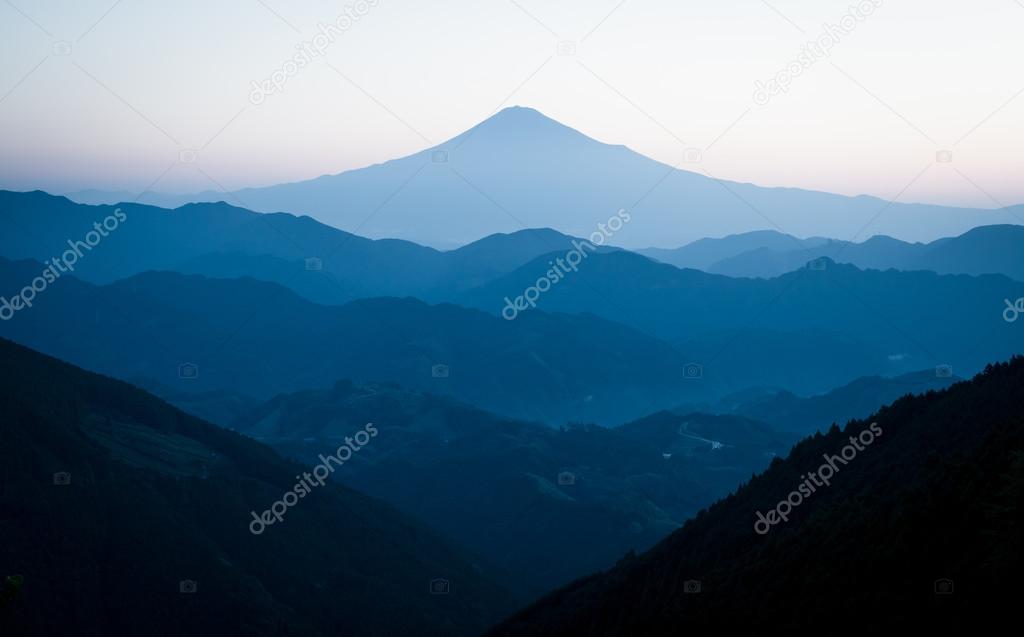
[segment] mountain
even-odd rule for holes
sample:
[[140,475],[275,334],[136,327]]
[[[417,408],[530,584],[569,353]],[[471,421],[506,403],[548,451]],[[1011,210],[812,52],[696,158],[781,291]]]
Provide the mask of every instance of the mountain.
[[601,143],[530,108],[508,107],[452,139],[406,157],[355,170],[294,183],[243,189],[230,194],[209,192],[183,196],[145,195],[140,200],[170,207],[193,201],[229,199],[261,212],[284,211],[310,215],[327,224],[375,238],[397,238],[440,247],[464,244],[494,233],[506,233],[530,227],[549,227],[574,236],[589,236],[621,208],[632,211],[632,220],[614,235],[614,244],[626,247],[675,246],[698,239],[756,229],[780,229],[799,236],[854,236],[870,223],[873,231],[911,240],[929,240],[963,232],[980,225],[1018,222],[1024,211],[980,210],[888,202],[869,196],[850,197],[791,188],[768,188],[710,177],[699,164],[683,164],[695,170],[681,170],[653,160],[622,146]]
[[806,435],[826,430],[834,423],[843,424],[852,419],[866,417],[880,408],[906,395],[941,390],[962,379],[956,376],[938,376],[934,369],[892,377],[871,376],[857,379],[850,383],[819,395],[803,397],[784,390],[771,390],[763,387],[759,392],[750,390],[725,397],[713,405],[687,405],[674,409],[675,413],[681,414],[696,410],[746,417],[765,423],[778,430],[791,431]]
[[[797,440],[789,434],[781,432],[761,422],[743,416],[706,414],[697,412],[686,413],[662,411],[615,428],[616,432],[632,440],[651,445],[673,455],[693,456],[694,450],[705,450],[718,451],[732,449],[734,454],[742,451],[756,455],[772,457],[780,454],[769,450],[777,450],[787,442]],[[718,471],[743,473],[723,462]]]
[[978,227],[948,241],[939,241],[929,245],[929,249],[915,266],[942,273],[955,273],[976,274],[999,272],[1020,281],[1024,280],[1024,227],[1015,225]]
[[813,248],[829,240],[821,238],[802,239],[773,230],[760,230],[726,236],[721,238],[703,238],[678,248],[650,248],[634,250],[638,253],[664,263],[670,264],[680,268],[688,268],[706,271],[717,263],[738,255],[758,250],[785,252],[793,250],[795,246],[801,246],[805,249]]
[[[320,453],[372,420],[379,433],[377,440],[341,469],[337,478],[354,489],[386,501],[436,528],[509,574],[508,587],[533,597],[589,572],[611,566],[623,552],[647,549],[711,501],[730,492],[741,480],[766,467],[773,456],[787,452],[796,437],[778,434],[761,424],[736,417],[691,415],[686,419],[664,412],[615,429],[580,424],[554,429],[544,425],[500,417],[447,398],[385,384],[355,385],[345,380],[329,390],[311,390],[278,396],[237,418],[230,426],[274,447],[283,454],[312,464]],[[671,427],[666,436],[654,428]]]
[[[945,274],[1002,274],[1019,281],[1024,280],[1024,226],[1014,225],[995,225],[975,228],[959,236],[939,239],[928,243],[909,243],[885,236],[874,236],[860,243],[817,238],[802,240],[786,235],[771,236],[771,240],[751,235],[741,235],[743,242],[730,238],[704,240],[673,251],[647,250],[642,253],[655,259],[681,267],[693,267],[709,272],[734,277],[775,277],[799,268],[812,259],[827,258],[837,262],[853,264],[862,269],[927,270]],[[743,245],[753,246],[744,250]]]
[[789,454],[727,498],[708,508],[643,556],[626,555],[614,568],[563,587],[505,622],[490,635],[624,635],[757,634],[766,631],[798,635],[820,630],[836,634],[872,634],[881,630],[941,634],[979,634],[1014,621],[1020,568],[1024,565],[1024,508],[1024,407],[1018,397],[1024,384],[1024,357],[990,367],[977,377],[942,391],[902,399],[867,418],[804,440]]
[[128,377],[125,381],[150,393],[187,413],[206,421],[224,427],[229,427],[240,414],[250,411],[262,402],[250,396],[229,390],[219,389],[195,392],[163,384],[150,377]]
[[[866,375],[892,376],[950,364],[954,373],[966,376],[990,361],[1024,350],[1024,333],[1002,318],[1003,299],[1024,297],[1024,285],[999,276],[948,276],[924,272],[866,271],[832,263],[822,270],[806,268],[771,280],[735,279],[667,266],[626,251],[591,253],[583,264],[539,297],[537,310],[523,311],[510,321],[500,318],[508,298],[517,298],[547,270],[554,252],[457,297],[462,304],[485,310],[490,315],[450,305],[429,305],[410,299],[366,299],[335,308],[305,302],[280,286],[247,279],[210,279],[166,273],[147,273],[106,286],[91,287],[66,275],[39,297],[30,316],[0,323],[1,334],[76,363],[126,379],[144,377],[190,391],[228,390],[264,400],[282,392],[325,387],[338,378],[394,381],[412,389],[436,391],[506,415],[558,424],[574,418],[612,425],[693,400],[709,401],[749,387],[768,385],[802,395],[822,393]],[[38,264],[7,265],[2,290],[19,290],[42,270]],[[206,370],[195,379],[177,379],[177,368],[191,362]],[[434,377],[433,365],[448,365],[449,377]],[[69,325],[66,316],[83,319]]]
[[[678,404],[705,391],[686,377],[687,358],[667,344],[633,329],[594,317],[536,313],[512,322],[486,313],[449,304],[431,305],[412,298],[363,299],[341,306],[323,306],[305,301],[281,286],[249,279],[219,279],[154,271],[97,287],[65,274],[10,319],[0,322],[1,335],[54,356],[123,379],[150,379],[173,389],[197,393],[223,390],[267,400],[278,393],[329,386],[337,379],[348,378],[358,382],[393,381],[411,389],[450,395],[480,407],[518,418],[561,424],[573,418],[610,425]],[[0,259],[0,291],[20,290],[44,268],[33,261],[12,262]]]
[[137,204],[120,204],[116,206],[85,206],[38,191],[27,193],[0,191],[0,220],[6,229],[0,238],[0,254],[11,259],[35,259],[43,262],[62,255],[72,242],[83,242],[95,223],[102,222],[119,209],[124,219],[100,239],[94,249],[80,248],[83,254],[74,264],[74,275],[89,281],[106,283],[145,271],[185,269],[213,275],[228,272],[245,272],[254,277],[270,270],[273,277],[293,276],[290,267],[309,258],[321,258],[323,270],[341,277],[349,289],[340,290],[347,301],[355,294],[374,295],[402,293],[434,282],[440,267],[438,251],[408,242],[390,240],[374,241],[331,228],[310,218],[281,213],[260,214],[221,203],[188,204],[174,211]]
[[[157,193],[145,193],[141,197],[139,193],[124,190],[116,191],[106,191],[95,189],[86,189],[69,192],[64,195],[68,199],[81,204],[90,205],[110,205],[127,202],[132,202],[144,199],[153,198],[164,198],[159,196],[151,197]],[[166,201],[172,199],[167,196]]]
[[[701,382],[720,395],[757,385],[772,385],[805,394],[821,393],[864,375],[897,375],[945,364],[952,365],[955,373],[972,374],[989,362],[1024,351],[1024,332],[1003,319],[1004,299],[1024,298],[1024,284],[999,275],[964,276],[917,272],[863,270],[824,260],[773,279],[740,279],[676,268],[624,250],[605,254],[591,254],[578,267],[537,297],[536,308],[545,312],[591,314],[630,326],[674,345],[703,367]],[[544,276],[553,255],[545,255],[462,296],[461,303],[496,313]],[[515,321],[536,311],[526,306]]]
[[107,283],[151,270],[167,270],[218,278],[249,277],[279,284],[316,303],[342,304],[362,297],[411,295],[434,301],[444,300],[516,268],[544,253],[572,248],[573,238],[549,229],[531,229],[489,236],[454,250],[442,252],[405,241],[369,239],[343,232],[308,218],[283,213],[261,214],[222,203],[188,204],[173,210],[132,203],[113,206],[86,206],[38,191],[23,193],[0,190],[0,256],[12,259],[33,259],[44,262],[66,253],[70,242],[82,242],[93,226],[119,210],[124,219],[93,249],[83,248],[80,259],[70,254],[75,276],[96,283]]
[[[135,387],[85,371],[0,339],[0,538],[0,576],[20,576],[22,588],[0,608],[0,630],[5,635],[107,634],[188,635],[240,634],[255,635],[411,634],[420,635],[476,635],[510,609],[515,599],[492,581],[480,562],[455,550],[437,534],[385,504],[328,480],[309,489],[271,525],[256,535],[250,528],[254,511],[265,511],[296,488],[297,476],[308,468],[281,459],[263,444],[191,417]],[[449,595],[430,595],[430,582],[439,577],[449,581]]]
[[[505,234],[494,234],[455,249],[443,253],[445,264],[444,273],[430,290],[425,291],[425,298],[444,300],[457,299],[459,294],[484,284],[521,266],[541,256],[555,251],[566,252],[573,249],[580,239],[560,233],[549,228],[532,228]],[[594,246],[594,250],[600,254],[618,250],[610,246]]]
[[[267,255],[254,255],[241,252],[215,252],[201,255],[178,263],[166,269],[184,274],[194,274],[210,278],[229,279],[248,277],[261,281],[274,283],[286,287],[299,296],[312,302],[324,305],[344,304],[367,294],[368,288],[355,282],[350,276],[341,279],[330,270],[326,271],[308,268],[304,259],[291,261],[284,258]],[[141,273],[146,270],[125,271],[126,277]]]

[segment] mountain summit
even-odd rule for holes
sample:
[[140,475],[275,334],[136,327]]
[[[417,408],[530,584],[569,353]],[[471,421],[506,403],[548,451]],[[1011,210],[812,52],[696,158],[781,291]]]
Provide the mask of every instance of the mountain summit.
[[465,132],[438,147],[440,149],[453,145],[457,146],[463,141],[475,136],[480,141],[513,145],[520,144],[584,143],[592,140],[580,132],[553,119],[533,108],[521,106],[511,106],[503,109]]
[[[530,108],[518,106],[505,108],[456,137],[408,156],[368,167],[305,181],[237,191],[237,198],[260,212],[284,211],[310,215],[333,226],[374,238],[400,238],[439,247],[455,247],[494,233],[509,233],[528,227],[549,227],[574,236],[589,236],[621,208],[633,211],[632,220],[606,241],[625,247],[675,247],[699,238],[756,230],[774,229],[801,236],[853,237],[870,224],[871,231],[909,240],[923,240],[961,233],[984,224],[1017,223],[1007,211],[983,211],[913,204],[889,204],[873,197],[848,197],[799,189],[771,188],[717,180],[697,161],[699,154],[679,148],[679,163],[673,167],[641,155],[626,147],[599,142]],[[226,194],[209,192],[185,197],[145,197],[141,200],[163,206],[222,199]],[[98,203],[94,192],[81,201]],[[927,228],[919,222],[927,216]]]

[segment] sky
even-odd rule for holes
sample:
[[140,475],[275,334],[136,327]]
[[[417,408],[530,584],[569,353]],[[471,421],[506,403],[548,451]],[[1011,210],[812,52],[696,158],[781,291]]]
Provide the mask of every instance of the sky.
[[948,205],[991,207],[1024,203],[1024,66],[1024,0],[979,0],[969,3],[940,0],[725,0],[702,2],[658,0],[446,0],[285,1],[281,0],[0,0],[0,187],[67,192],[85,189],[180,192],[262,186],[332,174],[407,155],[451,138],[507,105],[528,105],[600,141],[621,144],[670,165],[698,158],[709,173],[723,179]]

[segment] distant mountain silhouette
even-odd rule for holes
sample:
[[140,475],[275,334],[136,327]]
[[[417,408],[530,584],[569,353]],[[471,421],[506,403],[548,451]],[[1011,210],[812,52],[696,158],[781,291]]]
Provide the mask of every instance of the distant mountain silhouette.
[[[1024,331],[1003,319],[1004,300],[1024,297],[1024,283],[998,275],[954,276],[925,272],[867,271],[825,260],[769,280],[730,278],[689,269],[683,270],[625,250],[591,255],[578,268],[537,298],[538,311],[593,315],[630,326],[672,344],[703,368],[701,383],[706,392],[722,395],[753,386],[770,385],[806,395],[823,392],[862,376],[900,374],[950,364],[956,374],[970,375],[988,363],[1024,350]],[[546,273],[553,254],[543,256],[462,296],[459,302],[498,314],[509,298],[514,299]],[[526,309],[516,321],[536,310]]]
[[703,238],[681,247],[672,249],[660,248],[639,249],[634,251],[658,261],[682,268],[691,268],[705,271],[723,260],[756,250],[792,251],[796,245],[811,249],[829,240],[822,238],[802,239],[773,230],[760,230],[726,236],[721,238]]
[[[261,214],[221,203],[189,204],[172,211],[134,203],[119,206],[128,219],[75,265],[75,276],[97,283],[106,283],[151,270],[168,270],[219,278],[250,277],[283,285],[313,302],[339,304],[366,297],[412,295],[426,300],[439,301],[486,282],[548,252],[571,249],[573,238],[549,229],[533,229],[493,235],[451,251],[442,252],[405,241],[371,240],[343,232],[310,219],[283,213]],[[0,256],[15,259],[49,260],[68,250],[68,241],[80,240],[99,221],[113,212],[113,206],[86,206],[38,191],[27,193],[0,191]]]
[[[0,608],[0,632],[5,635],[206,635],[357,634],[476,635],[511,609],[516,599],[488,578],[496,576],[478,558],[463,555],[435,532],[381,502],[351,490],[330,477],[288,508],[282,520],[257,535],[251,534],[252,511],[262,513],[296,486],[297,476],[310,468],[280,458],[266,446],[187,415],[135,387],[85,371],[0,339],[0,542],[0,574],[22,576],[21,592]],[[450,581],[449,595],[430,595],[430,582],[438,577]]]
[[914,266],[919,268],[944,273],[978,274],[992,272],[999,272],[1020,281],[1024,280],[1024,226],[1012,225],[978,227],[960,236],[931,244],[929,249]]
[[[444,252],[445,274],[425,296],[447,300],[456,298],[459,293],[479,286],[499,276],[507,273],[543,255],[556,251],[571,251],[577,239],[548,228],[532,228],[505,234],[495,234],[450,251]],[[595,247],[598,252],[605,253],[617,249],[609,246]]]
[[812,259],[825,257],[841,263],[849,263],[863,269],[927,270],[945,274],[1003,274],[1019,281],[1024,280],[1024,225],[996,225],[975,228],[959,236],[939,239],[930,243],[908,243],[884,236],[876,236],[859,243],[820,238],[801,239],[775,232],[758,232],[717,239],[705,239],[674,250],[646,249],[638,252],[654,259],[680,267],[689,267],[733,277],[752,277],[771,278],[798,269]]
[[[581,267],[538,298],[538,310],[523,311],[513,322],[499,318],[506,299],[518,296],[547,270],[554,252],[455,298],[490,315],[447,305],[431,306],[413,300],[373,299],[330,308],[305,302],[278,286],[249,279],[221,280],[167,273],[139,275],[96,291],[70,278],[64,295],[53,285],[30,312],[0,326],[1,333],[71,361],[124,378],[146,377],[174,383],[177,364],[188,361],[220,370],[185,384],[192,391],[229,390],[264,398],[283,391],[320,387],[339,377],[395,381],[414,389],[438,390],[499,413],[556,424],[575,418],[612,425],[698,398],[708,401],[748,387],[768,385],[800,394],[821,393],[865,375],[896,375],[949,363],[957,374],[970,374],[991,360],[1024,350],[1024,333],[1003,319],[1004,299],[1024,297],[1024,284],[999,276],[941,276],[926,272],[864,271],[830,262],[823,271],[807,268],[771,280],[735,279],[667,266],[624,250],[590,255]],[[10,265],[1,281],[6,291],[18,290],[41,271],[39,264]],[[100,318],[126,328],[112,332],[93,320],[64,325],[69,315]],[[444,381],[433,378],[429,371],[435,363],[463,369]],[[614,379],[617,364],[631,370],[624,384]],[[698,378],[687,378],[688,364],[698,364]]]
[[[686,376],[687,358],[665,343],[625,326],[593,317],[536,313],[511,322],[486,313],[449,304],[432,305],[410,298],[363,299],[343,306],[321,306],[301,299],[282,286],[249,279],[218,279],[153,271],[98,288],[65,274],[10,320],[0,322],[0,334],[68,361],[124,379],[146,378],[174,389],[195,392],[226,390],[264,399],[283,392],[328,386],[340,377],[362,382],[389,379],[412,389],[451,395],[502,414],[560,425],[572,418],[612,425],[660,408],[668,408],[705,391]],[[38,262],[0,260],[0,289],[8,296],[44,269]],[[178,378],[180,365],[191,363],[200,367],[196,377]]]
[[[871,196],[850,197],[792,188],[767,188],[734,181],[716,181],[698,164],[681,164],[685,169],[675,169],[619,145],[603,144],[530,108],[508,107],[452,139],[412,155],[368,167],[304,181],[227,193],[207,192],[181,196],[147,195],[140,200],[171,208],[191,201],[225,200],[263,212],[280,211],[307,214],[333,226],[375,238],[398,238],[439,247],[457,246],[497,232],[509,233],[528,227],[551,227],[573,236],[588,236],[620,208],[634,209],[633,220],[615,235],[615,244],[629,247],[676,246],[688,241],[756,229],[780,229],[791,234],[851,237],[870,222],[873,231],[911,240],[930,240],[963,232],[979,225],[1018,222],[1009,212],[886,202]],[[83,201],[115,203],[122,193],[105,200],[89,192]]]
[[[796,438],[775,433],[765,426],[733,417],[692,415],[685,420],[667,412],[614,430],[583,424],[558,429],[496,416],[447,398],[382,384],[357,386],[345,380],[329,390],[307,391],[278,396],[234,421],[232,427],[266,442],[287,456],[314,463],[321,450],[371,419],[380,432],[378,442],[345,466],[338,478],[357,490],[385,500],[427,522],[511,574],[510,588],[535,596],[592,571],[611,566],[623,552],[648,548],[713,500],[730,492],[739,482],[767,466],[773,455],[786,453]],[[655,435],[653,420],[673,428],[669,436]],[[693,432],[682,436],[675,429],[686,426]]]
[[763,388],[759,391],[749,390],[724,397],[713,405],[684,405],[672,411],[681,414],[697,410],[747,417],[769,424],[777,431],[788,431],[806,435],[826,430],[833,424],[845,425],[849,420],[866,417],[880,408],[908,394],[917,394],[943,389],[960,380],[957,376],[937,376],[936,370],[930,369],[894,377],[871,376],[857,379],[850,383],[822,394],[806,397],[798,396],[790,392]]
[[[1024,382],[1024,357],[991,367],[975,379],[936,393],[902,399],[872,416],[809,438],[729,497],[708,508],[647,553],[623,558],[615,568],[580,580],[552,593],[488,634],[552,636],[727,634],[807,634],[820,631],[831,634],[871,634],[881,631],[922,634],[985,634],[1015,622],[1020,573],[1024,488],[1024,407],[1018,397]],[[844,449],[865,430],[881,432],[850,457]],[[771,510],[776,523],[755,531],[755,521]],[[838,468],[825,486],[827,458],[845,453],[832,463]],[[812,470],[818,477],[816,488],[797,491]],[[788,498],[797,503],[787,511],[778,503]]]

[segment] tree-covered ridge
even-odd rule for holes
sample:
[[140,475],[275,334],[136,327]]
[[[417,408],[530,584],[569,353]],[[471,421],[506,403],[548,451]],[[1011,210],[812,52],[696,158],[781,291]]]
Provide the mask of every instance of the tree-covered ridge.
[[[1014,617],[1024,536],[1024,404],[1019,400],[1024,382],[1024,357],[987,367],[981,375],[942,391],[903,398],[867,419],[808,438],[733,495],[709,508],[646,554],[625,559],[612,570],[579,581],[552,594],[492,631],[496,635],[612,635],[757,634],[787,631],[872,634],[913,629],[916,634],[971,628]],[[755,512],[769,510],[802,482],[804,476],[874,422],[884,433],[831,480],[765,536],[754,532]],[[687,581],[700,581],[700,593],[687,592]],[[946,595],[944,581],[951,580],[953,592]]]
[[[511,608],[512,598],[484,575],[485,566],[462,555],[429,530],[378,501],[332,483],[318,488],[290,510],[286,520],[259,536],[249,533],[250,511],[262,511],[293,486],[303,467],[283,460],[261,443],[190,417],[135,387],[81,370],[0,339],[0,575],[21,575],[20,590],[11,590],[0,613],[0,635],[99,634],[178,635],[477,634]],[[449,595],[430,595],[430,581],[444,578],[450,585]]]

